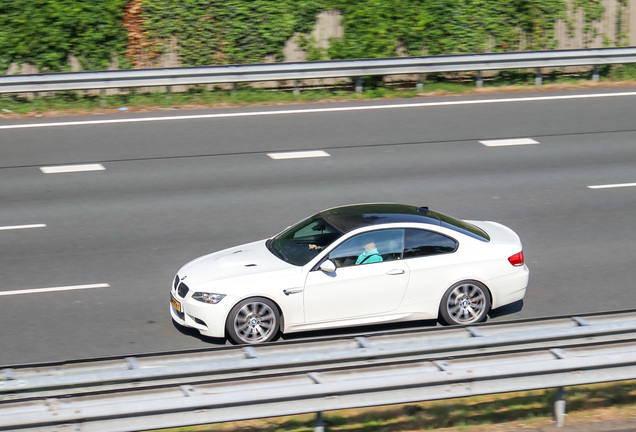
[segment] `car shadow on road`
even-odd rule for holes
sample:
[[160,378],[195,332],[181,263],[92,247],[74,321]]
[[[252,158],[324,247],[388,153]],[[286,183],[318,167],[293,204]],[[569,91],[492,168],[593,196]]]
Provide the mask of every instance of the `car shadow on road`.
[[196,329],[184,327],[172,320],[173,327],[180,333],[183,335],[191,337],[198,339],[203,342],[213,345],[224,345],[230,343],[224,338],[215,338],[201,335]]
[[499,308],[492,311],[488,315],[490,319],[498,319],[505,316],[520,312],[522,310],[524,303],[522,299],[518,301],[510,304]]
[[286,334],[279,339],[281,341],[298,341],[306,339],[360,337],[373,334],[397,331],[419,330],[426,327],[433,327],[437,326],[436,320],[423,320],[421,321],[416,321],[396,323],[371,325],[355,327],[350,327],[335,329],[311,331]]
[[[275,342],[301,342],[305,340],[312,340],[336,338],[348,338],[359,337],[379,333],[387,333],[395,331],[404,332],[421,330],[423,328],[433,328],[441,325],[436,320],[423,320],[417,321],[371,325],[364,326],[302,332],[285,334],[280,336]],[[181,334],[198,339],[203,342],[213,345],[227,345],[232,344],[226,338],[215,338],[203,336],[195,329],[187,328],[180,325],[173,320],[173,325]],[[502,307],[490,312],[488,316],[489,320],[498,319],[521,311],[523,307],[523,300]]]

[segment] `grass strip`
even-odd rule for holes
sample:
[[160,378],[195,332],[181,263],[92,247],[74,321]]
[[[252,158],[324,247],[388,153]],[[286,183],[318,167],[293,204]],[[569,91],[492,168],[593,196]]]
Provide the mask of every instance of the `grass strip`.
[[[440,432],[497,432],[529,430],[554,426],[553,415],[557,389],[543,390],[473,397],[360,409],[343,410],[323,413],[325,432],[405,432],[434,430]],[[569,425],[630,418],[636,416],[636,380],[615,383],[565,388],[566,412],[565,426]],[[314,432],[316,416],[312,414],[169,429],[163,432],[219,432],[238,431],[261,432]]]

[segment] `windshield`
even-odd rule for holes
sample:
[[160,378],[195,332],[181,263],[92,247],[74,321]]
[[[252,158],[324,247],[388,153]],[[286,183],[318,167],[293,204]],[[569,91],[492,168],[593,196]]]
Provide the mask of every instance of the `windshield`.
[[270,251],[279,258],[294,265],[303,266],[313,259],[323,249],[331,244],[344,234],[329,224],[318,214],[304,220],[290,227],[277,236],[267,241],[267,246]]

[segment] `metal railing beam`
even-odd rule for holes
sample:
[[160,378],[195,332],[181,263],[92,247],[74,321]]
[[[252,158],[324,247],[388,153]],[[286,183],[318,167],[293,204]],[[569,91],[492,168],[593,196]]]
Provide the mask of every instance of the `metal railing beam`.
[[614,354],[608,355],[604,348],[580,352],[580,356],[564,359],[555,357],[540,359],[523,355],[515,360],[496,355],[486,359],[475,357],[473,362],[452,365],[448,370],[435,370],[417,362],[401,368],[355,369],[329,377],[318,383],[306,377],[238,381],[201,387],[187,395],[172,388],[110,394],[80,398],[47,399],[39,403],[32,402],[0,405],[0,430],[52,431],[64,424],[82,423],[82,430],[91,430],[90,425],[98,425],[104,430],[122,432],[290,415],[383,405],[397,404],[490,394],[569,386],[636,378],[636,344],[615,347]]
[[[610,64],[636,63],[636,47],[526,52],[410,57],[400,58],[370,59],[291,63],[255,64],[197,67],[57,73],[0,76],[0,93],[26,93],[123,88],[236,83],[267,81],[300,81],[308,79],[323,79],[404,74],[423,74],[441,72],[458,72],[515,69],[534,69],[576,66],[594,66]],[[356,90],[361,90],[360,80],[356,79]]]

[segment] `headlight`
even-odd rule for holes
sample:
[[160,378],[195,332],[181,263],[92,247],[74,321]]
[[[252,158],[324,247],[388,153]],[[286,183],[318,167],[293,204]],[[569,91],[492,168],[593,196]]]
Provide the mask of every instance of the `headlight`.
[[222,300],[226,295],[224,294],[211,293],[201,292],[195,292],[192,296],[193,299],[206,303],[212,304],[216,304]]

